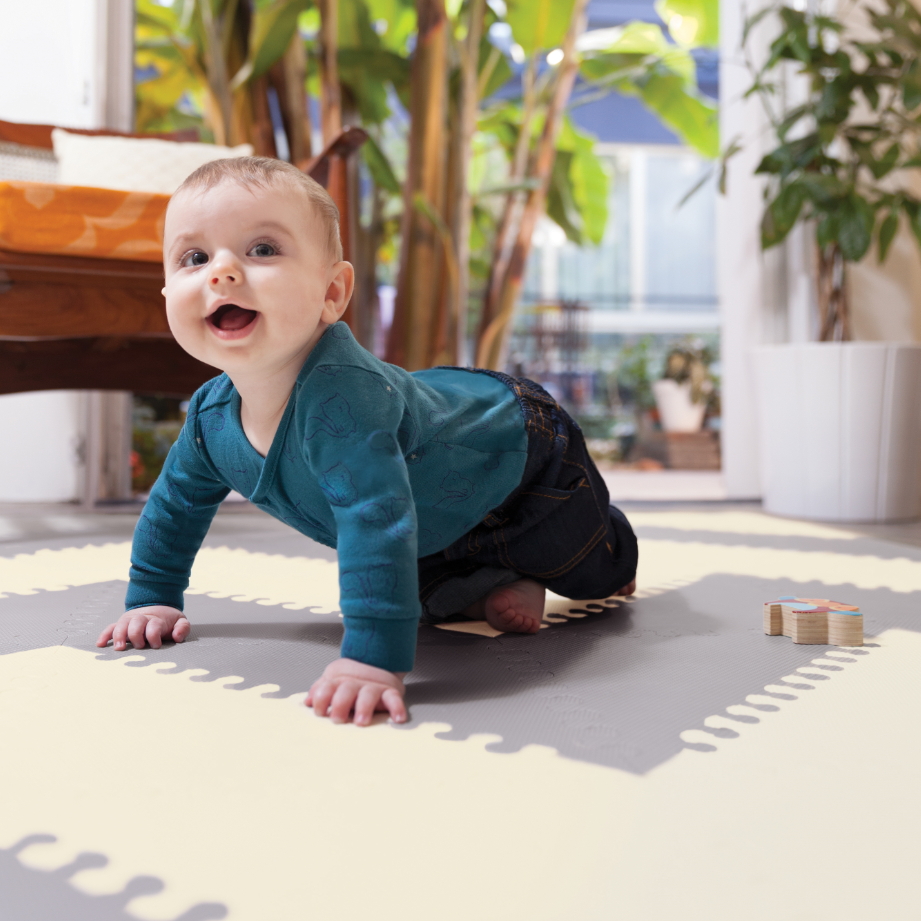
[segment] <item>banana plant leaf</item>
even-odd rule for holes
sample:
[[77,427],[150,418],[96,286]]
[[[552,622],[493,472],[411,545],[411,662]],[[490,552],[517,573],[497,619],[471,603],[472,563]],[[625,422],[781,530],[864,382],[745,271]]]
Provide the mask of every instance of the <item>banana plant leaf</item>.
[[553,49],[561,44],[569,26],[574,5],[574,0],[507,0],[507,11],[506,20],[511,29],[515,40],[522,48],[527,56],[541,50]]
[[230,85],[233,91],[248,81],[262,76],[284,53],[296,31],[299,17],[310,5],[311,0],[276,0],[272,3],[257,5],[254,11],[247,60],[233,78]]
[[580,72],[586,83],[604,89],[615,89],[623,94],[637,97],[687,144],[707,158],[716,158],[719,153],[719,136],[716,104],[701,95],[696,86],[696,66],[690,52],[685,48],[670,44],[659,26],[645,23],[631,23],[624,27],[596,31],[585,36]]
[[594,152],[595,138],[578,130],[567,117],[561,128],[550,186],[548,190],[547,215],[564,230],[568,239],[579,245],[586,243],[597,244],[601,242],[607,222],[608,176],[600,159]]
[[719,48],[719,0],[660,0],[656,5],[656,10],[667,25],[670,33],[677,42],[688,47],[700,47]]

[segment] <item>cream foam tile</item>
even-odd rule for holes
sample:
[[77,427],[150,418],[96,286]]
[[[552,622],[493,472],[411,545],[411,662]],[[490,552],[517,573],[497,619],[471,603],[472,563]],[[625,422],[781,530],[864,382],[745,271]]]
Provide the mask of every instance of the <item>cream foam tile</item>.
[[791,583],[817,581],[832,585],[849,584],[866,589],[884,588],[903,593],[921,590],[921,562],[904,558],[887,558],[838,552],[789,550],[694,542],[640,539],[638,582],[641,589],[672,583],[689,584],[712,574],[746,575],[766,579],[781,579]]
[[860,536],[841,527],[773,517],[759,512],[713,510],[705,512],[668,511],[658,512],[632,511],[628,517],[635,527],[657,527],[691,531],[717,532],[769,536],[791,536],[808,537],[832,540],[852,540]]
[[[294,698],[281,701],[224,689],[234,676],[204,684],[59,647],[0,657],[0,731],[7,751],[18,753],[0,764],[0,846],[37,831],[55,833],[60,843],[28,849],[23,861],[48,869],[65,864],[81,850],[99,850],[113,861],[108,868],[80,873],[76,884],[90,892],[119,891],[134,874],[154,874],[166,882],[164,893],[136,900],[130,907],[140,918],[169,919],[197,901],[223,901],[234,919],[303,917],[437,919],[611,919],[736,921],[743,905],[745,921],[808,918],[909,918],[919,852],[916,830],[921,820],[921,718],[916,707],[921,636],[892,629],[878,638],[879,646],[809,692],[786,691],[798,699],[763,698],[780,708],[772,713],[732,704],[726,710],[758,717],[757,725],[711,716],[705,725],[734,728],[739,738],[720,739],[699,729],[682,734],[716,746],[714,754],[685,751],[642,778],[562,759],[536,746],[510,756],[484,752],[485,736],[459,743],[436,740],[437,723],[398,733],[385,724],[365,731],[316,719]],[[532,855],[551,852],[541,871],[495,868],[496,855]]]
[[136,874],[154,874],[166,883],[163,893],[133,900],[129,910],[145,919],[173,918],[198,901],[224,902],[232,919],[319,918],[466,921],[473,917],[499,921],[607,918],[608,886],[632,834],[636,776],[561,758],[551,750],[533,745],[512,756],[484,750],[492,735],[455,743],[433,738],[446,724],[430,724],[399,732],[385,723],[366,729],[332,725],[301,705],[302,695],[286,700],[262,698],[258,690],[234,691],[222,687],[233,677],[210,683],[126,665],[130,658],[104,663],[87,652],[55,647],[0,657],[0,737],[9,756],[0,760],[0,847],[37,831],[56,835],[60,843],[29,848],[23,860],[47,868],[63,865],[81,850],[102,852],[112,861],[105,869],[83,871],[74,882],[87,893],[117,892]]
[[712,755],[688,750],[652,771],[638,787],[638,830],[617,869],[618,888],[610,907],[612,917],[700,921],[774,921],[792,919],[834,919],[868,921],[884,917],[908,919],[917,913],[917,868],[921,853],[917,832],[921,819],[921,712],[916,705],[920,688],[921,635],[892,629],[881,635],[871,655],[858,657],[832,678],[806,693],[786,689],[796,700],[771,699],[778,712],[756,712],[759,724],[734,723],[737,739],[720,739],[699,731],[693,741],[707,741],[718,748]]
[[[269,554],[223,547],[200,549],[193,568],[188,593],[281,606],[293,609],[311,608],[324,613],[338,610],[338,577],[336,564],[327,560]],[[38,591],[60,591],[71,587],[116,580],[127,581],[130,558],[130,542],[58,549],[43,549],[32,553],[0,558],[0,585],[6,594],[0,593],[0,599],[15,594],[33,594]]]
[[126,580],[130,561],[130,542],[67,548],[58,550],[42,549],[30,554],[18,554],[11,557],[0,557],[0,598],[5,598],[12,594],[33,594],[40,590],[49,591],[60,591],[72,587],[114,580]]
[[196,558],[191,575],[188,593],[281,606],[290,609],[312,608],[321,614],[339,610],[338,565],[328,560],[253,552],[240,548],[215,548],[202,548]]

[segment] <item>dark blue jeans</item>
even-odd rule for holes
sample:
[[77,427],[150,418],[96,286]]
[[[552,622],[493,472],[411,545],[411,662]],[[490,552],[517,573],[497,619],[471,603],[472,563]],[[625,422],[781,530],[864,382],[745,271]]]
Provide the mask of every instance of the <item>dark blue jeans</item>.
[[[538,383],[496,372],[480,370],[504,382],[515,394],[523,411],[528,441],[528,457],[522,481],[501,505],[486,516],[481,523],[444,550],[419,559],[420,595],[424,611],[423,621],[439,620],[458,611],[496,586],[524,576],[565,597],[574,599],[607,598],[635,578],[638,558],[637,538],[623,513],[609,503],[607,487],[589,455],[580,427]],[[454,611],[446,609],[447,597],[459,598]],[[475,597],[465,597],[463,586],[474,592]]]

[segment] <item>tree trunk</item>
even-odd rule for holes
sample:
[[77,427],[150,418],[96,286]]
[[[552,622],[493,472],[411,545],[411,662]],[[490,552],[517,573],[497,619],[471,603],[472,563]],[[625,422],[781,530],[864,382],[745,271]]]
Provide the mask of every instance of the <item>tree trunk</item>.
[[381,189],[374,185],[372,190],[370,222],[367,226],[357,224],[356,293],[353,298],[357,320],[356,339],[367,349],[377,354],[377,340],[380,314],[376,272],[377,264],[377,252],[382,242],[384,230],[384,195]]
[[342,130],[341,90],[338,75],[337,55],[338,49],[338,0],[316,0],[321,19],[320,36],[319,69],[321,89],[320,93],[322,132],[324,146],[330,144],[338,137]]
[[411,370],[429,367],[434,357],[434,344],[444,268],[444,249],[436,228],[424,211],[440,216],[444,213],[444,190],[446,130],[448,23],[443,0],[417,0],[418,33],[411,68],[410,109],[411,120],[406,181],[404,185],[401,256],[394,317],[388,340],[387,360]]
[[231,126],[233,118],[233,103],[229,83],[228,67],[223,52],[222,21],[215,19],[213,8],[210,2],[203,2],[200,6],[205,37],[204,48],[204,62],[209,92],[212,100],[211,109],[211,128],[217,145],[226,145],[231,143]]
[[[507,271],[512,248],[512,237],[519,220],[523,195],[517,191],[510,191],[506,197],[493,244],[493,256],[485,290],[478,328],[477,341],[480,342],[499,312],[499,304],[502,284]],[[522,78],[523,98],[523,109],[521,129],[517,140],[509,176],[509,183],[513,185],[519,183],[524,179],[527,169],[531,144],[531,128],[536,110],[538,98],[536,88],[537,54],[531,57]]]
[[471,0],[470,4],[467,36],[461,52],[461,76],[460,87],[457,165],[456,182],[458,191],[455,215],[452,224],[458,273],[457,288],[455,292],[454,341],[453,363],[462,366],[468,364],[467,347],[467,325],[469,290],[469,242],[472,220],[472,202],[468,187],[473,137],[475,132],[479,105],[479,80],[478,67],[486,4],[485,0]]
[[242,92],[249,96],[249,100],[252,112],[252,125],[250,138],[256,156],[275,158],[277,157],[274,129],[271,116],[268,97],[269,81],[265,75],[250,81],[244,88]]
[[541,135],[530,174],[539,183],[528,194],[507,268],[501,281],[497,314],[484,332],[479,343],[477,362],[478,366],[499,370],[505,364],[514,311],[520,292],[533,234],[537,221],[544,211],[556,150],[556,142],[565,108],[575,82],[578,66],[575,50],[576,40],[585,29],[587,0],[576,0],[569,29],[563,43],[563,53]]
[[818,270],[817,274],[818,302],[820,318],[819,341],[848,341],[850,337],[850,320],[847,293],[845,260],[837,244],[831,244],[823,248],[818,247]]
[[273,65],[269,72],[270,82],[277,94],[286,136],[288,141],[290,161],[296,165],[312,157],[311,127],[310,116],[305,88],[306,70],[306,52],[304,42],[299,33],[295,32],[291,42],[283,57]]
[[[346,191],[347,214],[339,214],[344,238],[348,235],[347,253],[344,258],[353,263],[355,270],[355,288],[349,307],[343,317],[351,328],[356,339],[363,347],[371,349],[373,345],[373,322],[376,303],[375,253],[371,253],[370,275],[365,261],[367,246],[360,220],[361,204],[361,195],[359,169],[359,155],[347,157],[343,165]],[[342,111],[346,124],[356,125],[360,120],[356,103],[347,87],[341,87]]]

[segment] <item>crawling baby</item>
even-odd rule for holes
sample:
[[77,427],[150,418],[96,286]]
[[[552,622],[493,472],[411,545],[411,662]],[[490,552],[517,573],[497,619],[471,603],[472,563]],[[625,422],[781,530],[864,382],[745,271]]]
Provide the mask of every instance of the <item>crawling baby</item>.
[[368,724],[375,711],[386,711],[396,723],[407,720],[403,678],[413,665],[418,625],[461,616],[485,620],[498,630],[533,634],[540,628],[546,588],[572,599],[633,593],[638,544],[625,516],[613,506],[576,423],[542,388],[530,381],[479,369],[437,368],[410,373],[379,360],[359,345],[341,318],[353,292],[354,268],[342,259],[337,208],[323,188],[289,163],[263,158],[237,158],[210,162],[190,175],[169,202],[164,232],[165,304],[172,334],[187,353],[223,372],[194,393],[180,438],[172,448],[135,530],[125,614],[103,631],[96,644],[122,650],[186,640],[192,627],[183,613],[183,595],[196,554],[221,501],[234,489],[293,529],[337,550],[344,635],[339,657],[314,681],[305,703],[335,721]]

